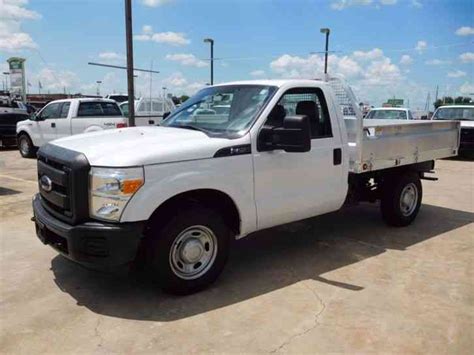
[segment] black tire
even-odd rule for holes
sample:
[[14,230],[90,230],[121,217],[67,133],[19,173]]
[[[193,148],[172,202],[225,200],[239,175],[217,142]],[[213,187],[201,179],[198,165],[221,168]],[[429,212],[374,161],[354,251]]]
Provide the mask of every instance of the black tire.
[[33,144],[31,139],[28,134],[24,133],[21,133],[18,137],[17,142],[19,151],[22,157],[27,158],[32,158],[36,157],[36,148]]
[[[168,293],[182,295],[194,293],[205,288],[214,282],[222,271],[228,258],[229,246],[232,234],[220,215],[211,209],[195,205],[175,214],[168,223],[161,227],[151,227],[151,250],[149,263],[149,270],[153,278],[157,280],[163,290]],[[173,255],[182,254],[175,251],[185,249],[184,245],[189,245],[190,238],[186,244],[186,240],[176,243],[187,233],[202,227],[206,233],[210,230],[214,234],[217,247],[213,262],[208,264],[208,269],[202,274],[194,275],[192,279],[186,279],[179,275],[182,271],[179,267],[179,263]],[[201,256],[206,248],[205,244],[201,243]],[[185,258],[178,258],[181,262],[186,264]],[[188,262],[186,266],[190,265],[194,262]],[[197,267],[199,261],[192,266]]]
[[[389,178],[384,185],[381,201],[381,211],[384,222],[391,226],[402,227],[411,224],[418,214],[421,205],[422,197],[422,186],[418,173],[409,172]],[[402,196],[408,196],[409,204],[402,200]],[[416,196],[412,195],[411,191],[415,192]]]

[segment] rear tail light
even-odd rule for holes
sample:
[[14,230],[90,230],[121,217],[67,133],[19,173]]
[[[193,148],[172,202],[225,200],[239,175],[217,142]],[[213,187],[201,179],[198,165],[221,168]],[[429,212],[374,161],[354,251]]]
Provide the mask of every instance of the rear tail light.
[[123,128],[127,127],[127,124],[125,123],[117,123],[116,126],[116,128]]

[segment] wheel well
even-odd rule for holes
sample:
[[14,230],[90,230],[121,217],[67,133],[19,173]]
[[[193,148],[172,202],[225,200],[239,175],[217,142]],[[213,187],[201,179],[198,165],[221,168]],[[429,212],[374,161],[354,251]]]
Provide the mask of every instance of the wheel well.
[[207,207],[215,210],[222,215],[226,224],[236,235],[240,234],[240,215],[235,203],[228,195],[220,191],[211,189],[199,189],[197,190],[193,190],[179,194],[163,202],[151,215],[147,229],[153,225],[154,227],[163,225],[179,211],[188,206],[199,205]]

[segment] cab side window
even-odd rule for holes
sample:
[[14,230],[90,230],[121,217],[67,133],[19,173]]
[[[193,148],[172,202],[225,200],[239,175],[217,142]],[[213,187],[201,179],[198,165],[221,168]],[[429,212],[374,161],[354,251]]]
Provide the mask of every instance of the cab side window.
[[70,106],[70,102],[64,102],[61,107],[59,117],[62,118],[67,118]]
[[61,104],[59,103],[52,103],[48,105],[41,111],[40,116],[41,118],[45,120],[46,119],[58,118],[59,116],[59,108]]
[[283,125],[284,116],[297,115],[305,115],[309,117],[311,126],[311,135],[312,139],[332,137],[332,131],[328,109],[322,90],[317,88],[296,88],[288,91],[284,94],[278,103],[274,108],[267,119],[266,125],[277,127]]

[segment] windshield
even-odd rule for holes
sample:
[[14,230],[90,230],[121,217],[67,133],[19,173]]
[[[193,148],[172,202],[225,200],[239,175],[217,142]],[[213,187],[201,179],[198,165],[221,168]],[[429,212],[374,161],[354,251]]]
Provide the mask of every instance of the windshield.
[[474,107],[461,107],[453,108],[446,107],[448,108],[439,108],[436,112],[433,117],[434,120],[474,120]]
[[405,111],[401,110],[371,110],[366,117],[368,119],[407,119],[407,116]]
[[230,85],[205,88],[189,99],[175,112],[166,119],[161,125],[164,126],[190,128],[200,130],[210,134],[223,135],[231,136],[232,135],[241,134],[249,128],[260,111],[271,97],[277,88],[273,86],[253,85]]

